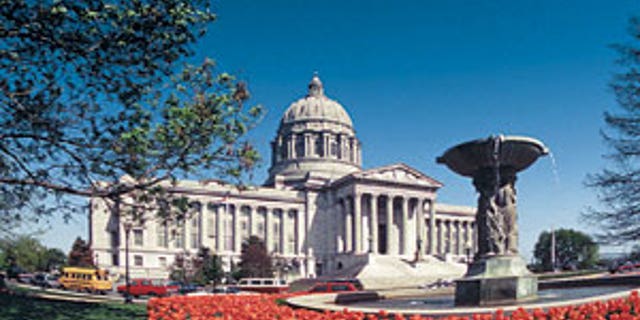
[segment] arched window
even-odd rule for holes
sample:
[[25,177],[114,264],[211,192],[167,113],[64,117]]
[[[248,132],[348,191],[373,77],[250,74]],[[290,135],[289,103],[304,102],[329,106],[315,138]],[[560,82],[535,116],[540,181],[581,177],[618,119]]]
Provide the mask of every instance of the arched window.
[[336,158],[340,157],[339,156],[339,150],[338,145],[339,147],[338,141],[336,136],[335,138],[331,139],[330,146],[330,153],[331,157]]
[[296,158],[301,158],[305,156],[305,140],[303,135],[299,135],[295,137],[295,152]]

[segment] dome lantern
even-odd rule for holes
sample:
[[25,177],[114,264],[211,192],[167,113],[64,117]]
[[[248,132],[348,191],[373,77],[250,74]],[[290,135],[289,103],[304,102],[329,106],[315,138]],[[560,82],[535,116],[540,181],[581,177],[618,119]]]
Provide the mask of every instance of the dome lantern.
[[361,150],[360,141],[356,138],[351,118],[341,104],[325,96],[323,83],[315,72],[308,86],[308,91],[307,95],[291,104],[284,113],[276,136],[272,143],[272,161],[266,185],[277,185],[281,183],[285,186],[296,188],[311,176],[328,181],[337,179],[347,174],[360,170],[361,166]]
[[317,97],[324,96],[324,92],[323,85],[319,77],[317,72],[314,72],[314,75],[308,86],[309,89],[308,96],[312,96]]

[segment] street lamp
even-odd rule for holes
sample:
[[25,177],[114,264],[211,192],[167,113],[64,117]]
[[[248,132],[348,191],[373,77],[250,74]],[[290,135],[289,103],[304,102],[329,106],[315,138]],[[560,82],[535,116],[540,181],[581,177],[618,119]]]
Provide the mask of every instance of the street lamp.
[[124,297],[124,303],[132,303],[132,299],[130,293],[130,284],[129,261],[129,242],[130,232],[132,228],[132,222],[128,221],[123,224],[125,232],[125,271],[126,291]]

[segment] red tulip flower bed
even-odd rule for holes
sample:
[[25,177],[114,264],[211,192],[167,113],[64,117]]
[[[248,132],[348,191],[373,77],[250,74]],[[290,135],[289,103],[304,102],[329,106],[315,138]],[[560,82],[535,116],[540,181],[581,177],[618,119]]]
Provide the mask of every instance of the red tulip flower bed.
[[[278,304],[277,300],[294,296],[291,294],[277,295],[221,295],[211,296],[155,298],[151,299],[148,304],[148,320],[186,320],[225,319],[243,320],[280,319],[317,320],[321,319],[340,320],[394,320],[399,319],[422,320],[433,320],[434,318],[422,316],[413,316],[391,315],[385,311],[366,315],[361,312],[353,312],[346,309],[338,312],[322,312],[300,309],[293,309],[285,305]],[[477,314],[469,317],[451,316],[441,318],[447,320],[640,320],[640,298],[637,291],[633,291],[628,298],[618,299],[575,306],[555,307],[546,310],[538,309],[527,311],[521,308],[507,315],[499,308],[494,314]]]

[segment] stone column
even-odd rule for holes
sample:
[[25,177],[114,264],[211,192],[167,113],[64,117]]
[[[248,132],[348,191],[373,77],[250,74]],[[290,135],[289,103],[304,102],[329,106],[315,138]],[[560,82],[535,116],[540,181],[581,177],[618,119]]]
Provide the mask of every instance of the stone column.
[[424,220],[424,204],[421,199],[417,199],[416,203],[414,207],[414,217],[416,220],[416,239],[415,239],[417,255],[418,260],[422,259],[424,248],[423,230]]
[[291,159],[295,158],[295,142],[296,138],[295,134],[291,133],[289,138],[288,141],[288,146],[287,144],[288,150],[287,159]]
[[296,254],[302,254],[303,252],[303,243],[307,235],[306,234],[304,224],[304,220],[302,216],[302,211],[295,208],[294,213],[297,228],[296,233]]
[[351,252],[353,249],[353,221],[351,211],[351,202],[347,196],[345,199],[345,218],[344,216],[345,224],[345,229],[344,227],[345,233],[345,252]]
[[233,240],[233,246],[232,251],[237,254],[239,254],[241,249],[240,224],[240,212],[239,208],[231,204],[226,204],[230,212],[229,216],[234,218],[232,222],[233,224],[232,228],[233,230],[232,242]]
[[402,200],[402,238],[401,236],[402,241],[401,254],[405,255],[409,254],[409,247],[410,247],[408,242],[409,238],[409,230],[408,225],[409,221],[408,212],[408,198],[403,197]]
[[387,254],[390,255],[392,254],[391,249],[392,242],[393,238],[392,236],[393,230],[393,196],[389,195],[387,197],[386,209],[387,231],[386,237],[387,247]]
[[436,254],[437,250],[437,238],[436,221],[435,200],[431,200],[430,202],[429,211],[429,254],[434,255]]
[[362,253],[362,223],[361,200],[361,193],[355,193],[354,195],[353,202],[355,226],[354,231],[354,241],[355,243],[354,250],[356,254]]
[[218,205],[216,212],[217,215],[216,220],[216,251],[219,253],[223,252],[224,248],[224,219],[226,215],[226,206],[223,204]]
[[336,222],[335,230],[336,236],[336,246],[337,252],[344,252],[345,250],[345,221],[346,217],[344,199],[337,198],[337,210],[335,210],[336,214],[335,220]]
[[247,206],[248,209],[249,207],[249,238],[257,233],[258,223],[257,215],[256,214],[257,208],[251,207],[252,206]]
[[312,152],[311,138],[309,134],[310,133],[304,133],[304,147],[305,157],[309,157],[310,156]]
[[463,255],[464,253],[464,247],[463,228],[463,223],[462,221],[458,221],[457,226],[458,246],[458,255]]
[[447,234],[448,242],[448,252],[446,253],[453,253],[453,220],[448,220],[448,236]]
[[272,228],[273,220],[272,222],[273,214],[272,209],[268,208],[265,208],[265,232],[264,236],[267,252],[268,254],[272,253],[274,249],[273,244],[273,232]]
[[370,221],[371,225],[370,230],[371,242],[371,252],[377,255],[378,251],[378,223],[377,196],[372,193],[370,200]]
[[438,251],[440,255],[444,255],[446,251],[446,246],[445,235],[446,229],[445,231],[446,225],[445,220],[441,219],[438,221],[439,225],[438,231],[439,233],[439,249]]
[[288,212],[284,211],[285,210],[280,209],[280,237],[278,240],[280,244],[281,252],[283,254],[287,254],[289,253],[287,249],[288,245]]

